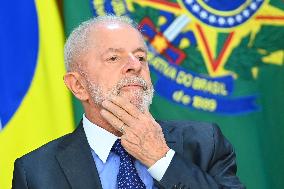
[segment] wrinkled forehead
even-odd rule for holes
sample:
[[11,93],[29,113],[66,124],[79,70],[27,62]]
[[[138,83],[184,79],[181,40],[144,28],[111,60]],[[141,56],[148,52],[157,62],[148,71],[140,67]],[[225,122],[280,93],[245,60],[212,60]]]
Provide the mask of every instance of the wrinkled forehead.
[[129,25],[125,23],[115,22],[107,21],[109,22],[102,23],[98,23],[91,31],[88,36],[90,43],[96,47],[109,48],[110,46],[114,48],[120,48],[124,46],[138,46],[147,49],[145,42],[141,33],[136,29]]

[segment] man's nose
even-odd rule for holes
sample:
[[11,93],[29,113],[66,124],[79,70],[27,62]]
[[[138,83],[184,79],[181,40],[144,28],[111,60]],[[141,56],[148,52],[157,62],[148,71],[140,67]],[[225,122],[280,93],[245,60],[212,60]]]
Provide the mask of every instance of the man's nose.
[[134,54],[129,54],[127,57],[126,63],[125,64],[123,68],[123,72],[124,74],[129,73],[135,74],[140,73],[142,67],[141,63],[138,58],[133,55]]

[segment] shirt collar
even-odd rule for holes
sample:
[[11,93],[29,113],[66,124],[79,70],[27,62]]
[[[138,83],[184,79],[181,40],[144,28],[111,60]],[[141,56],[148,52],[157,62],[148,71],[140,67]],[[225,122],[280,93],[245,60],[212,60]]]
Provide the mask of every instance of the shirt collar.
[[88,142],[90,146],[102,161],[104,163],[106,163],[106,161],[113,145],[118,138],[118,137],[104,129],[93,123],[86,118],[85,113],[83,116],[83,126],[87,139]]

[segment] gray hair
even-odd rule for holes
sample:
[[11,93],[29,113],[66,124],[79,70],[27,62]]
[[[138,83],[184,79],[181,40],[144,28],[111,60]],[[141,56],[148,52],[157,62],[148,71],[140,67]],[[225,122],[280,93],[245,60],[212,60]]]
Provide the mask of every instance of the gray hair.
[[64,60],[67,72],[68,71],[72,71],[77,68],[76,67],[76,58],[80,57],[81,54],[88,49],[89,46],[88,41],[90,32],[93,31],[98,24],[111,23],[123,23],[135,29],[142,35],[138,28],[138,26],[133,20],[128,17],[124,16],[106,15],[102,16],[100,16],[93,18],[92,18],[82,23],[76,28],[75,28],[69,36],[65,44],[64,49]]

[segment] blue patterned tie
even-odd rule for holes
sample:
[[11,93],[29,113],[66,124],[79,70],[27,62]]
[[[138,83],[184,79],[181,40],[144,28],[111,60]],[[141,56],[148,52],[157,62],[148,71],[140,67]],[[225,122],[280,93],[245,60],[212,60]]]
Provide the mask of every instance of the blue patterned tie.
[[146,188],[144,184],[140,178],[134,165],[134,160],[132,156],[128,154],[121,144],[121,142],[118,138],[114,144],[112,148],[112,151],[117,154],[120,158],[119,172],[117,176],[117,181],[118,189],[127,189],[131,188],[140,189],[144,189]]

